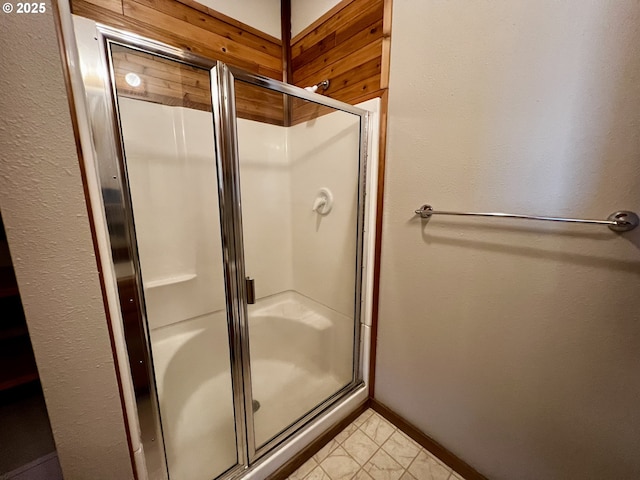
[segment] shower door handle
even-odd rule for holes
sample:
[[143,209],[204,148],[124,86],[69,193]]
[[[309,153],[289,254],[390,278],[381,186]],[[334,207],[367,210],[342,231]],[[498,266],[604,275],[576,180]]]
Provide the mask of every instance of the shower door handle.
[[255,281],[248,276],[247,276],[245,280],[246,288],[246,292],[247,304],[255,304]]

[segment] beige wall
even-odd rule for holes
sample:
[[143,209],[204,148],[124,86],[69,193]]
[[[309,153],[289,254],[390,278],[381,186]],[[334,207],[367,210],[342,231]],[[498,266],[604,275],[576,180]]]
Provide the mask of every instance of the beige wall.
[[0,63],[2,67],[0,105],[0,148],[2,155],[0,166],[0,202],[28,325],[37,361],[58,453],[66,480],[132,478],[132,471],[124,427],[124,423],[84,197],[51,11],[47,5],[47,14],[25,15],[3,14],[0,38]]
[[424,202],[445,210],[503,211],[600,218],[617,209],[640,210],[640,5],[634,0],[611,2],[555,1],[439,2],[396,0],[393,11],[388,148],[383,235],[376,397],[491,479],[640,478],[640,230],[619,237],[604,227],[436,217],[426,226],[412,212]]

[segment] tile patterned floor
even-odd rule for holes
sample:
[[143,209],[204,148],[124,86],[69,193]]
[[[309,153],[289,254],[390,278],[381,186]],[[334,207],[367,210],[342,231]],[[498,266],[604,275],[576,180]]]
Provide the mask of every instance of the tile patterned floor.
[[442,463],[427,451],[374,411],[369,409],[356,419],[316,454],[288,478],[288,480],[464,480],[461,476]]

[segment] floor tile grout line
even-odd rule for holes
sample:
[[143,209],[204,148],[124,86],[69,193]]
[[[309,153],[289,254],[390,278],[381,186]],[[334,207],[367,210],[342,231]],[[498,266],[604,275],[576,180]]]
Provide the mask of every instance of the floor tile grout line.
[[[365,437],[371,440],[375,444],[377,448],[373,453],[364,463],[362,466],[352,455],[347,449],[343,447],[348,456],[360,467],[354,474],[351,478],[353,479],[358,472],[362,470],[368,474],[369,472],[364,469],[364,466],[368,464],[371,459],[382,447],[382,446],[378,444],[358,426],[356,424],[356,429],[339,445],[343,446],[345,442],[359,430]],[[372,414],[368,416],[368,417],[363,424],[371,418]]]
[[365,464],[366,465],[378,452],[382,447],[382,445],[378,445],[378,443],[373,439],[363,430],[359,428],[358,428],[365,437],[370,439],[376,446],[377,447],[373,454],[371,455]]
[[322,466],[319,462],[318,466],[325,475],[331,480],[333,480],[331,476],[328,474],[324,468],[322,468]]
[[[411,467],[418,457],[420,453],[420,449],[418,452],[418,453],[406,468],[406,472],[413,476],[413,474],[409,471],[410,467]],[[421,450],[423,449],[422,447]]]
[[[408,467],[404,467],[392,454],[386,451],[383,447],[386,443],[393,435],[395,432],[400,431],[399,428],[374,411],[373,411],[364,422],[355,429],[349,437],[343,441],[343,445],[358,429],[369,439],[374,442],[377,448],[360,469],[364,471],[368,474],[369,472],[364,468],[379,451],[381,450],[391,458],[394,462],[400,466],[401,470],[401,477],[404,473],[408,473]],[[378,415],[380,421],[385,423],[391,427],[392,431],[388,437],[379,445],[376,441],[361,428],[364,424],[368,422],[372,416]],[[411,462],[412,464],[420,451],[420,446],[416,444],[419,448],[418,452]],[[345,450],[350,457],[359,464],[359,462],[353,458],[353,457],[345,448]],[[412,439],[409,439],[414,443]]]
[[[361,471],[371,476],[365,468],[378,453],[381,450],[395,462],[401,469],[400,475],[408,474],[415,478],[409,470],[423,451],[427,457],[433,460],[442,467],[449,471],[449,475],[446,480],[456,480],[457,472],[442,462],[427,449],[420,445],[399,428],[390,422],[372,409],[368,409],[359,416],[367,414],[365,419],[359,425],[355,423],[360,417],[356,419],[336,435],[332,440],[335,444],[321,461],[316,460],[314,455],[308,461],[313,460],[315,464],[310,472],[303,478],[306,479],[317,466],[330,480],[333,480],[322,464],[338,447],[342,447],[347,455],[358,467],[355,473],[351,476],[351,480]],[[384,447],[394,435],[397,432],[419,450],[406,467],[391,453],[387,451]],[[374,444],[376,448],[366,461],[362,464],[344,447],[345,443],[358,431]],[[391,428],[391,432],[380,444],[362,428],[373,416],[377,416],[379,422],[387,424]],[[352,430],[341,442],[335,439],[350,427]]]
[[[394,460],[402,469],[401,476],[408,471],[405,467],[396,460],[390,453],[383,449],[383,446],[393,433],[385,440],[382,445],[378,445],[374,440],[363,431],[361,430],[364,435],[368,438],[373,441],[377,448],[364,464],[359,468],[368,474],[369,474],[369,471],[365,470],[365,466],[370,463],[371,459],[381,450]],[[347,450],[347,454],[353,458],[349,452]],[[395,427],[394,432],[398,429]],[[358,463],[357,460],[353,459]]]
[[[385,441],[399,428],[389,422],[385,419],[383,417],[379,416],[381,420],[382,420],[392,427],[393,429],[392,433],[391,434]],[[359,427],[358,427],[365,435],[377,444],[377,442],[369,435],[363,430]],[[376,412],[372,413],[375,414],[376,414]],[[366,423],[365,421],[363,424],[363,426],[365,422]]]

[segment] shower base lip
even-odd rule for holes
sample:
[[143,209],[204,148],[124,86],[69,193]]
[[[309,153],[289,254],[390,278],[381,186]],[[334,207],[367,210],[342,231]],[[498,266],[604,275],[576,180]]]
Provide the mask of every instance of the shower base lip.
[[263,480],[277,470],[323,433],[344,419],[368,399],[368,386],[364,382],[356,386],[354,391],[349,394],[298,431],[291,438],[259,460],[242,475],[236,478],[243,480]]

